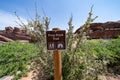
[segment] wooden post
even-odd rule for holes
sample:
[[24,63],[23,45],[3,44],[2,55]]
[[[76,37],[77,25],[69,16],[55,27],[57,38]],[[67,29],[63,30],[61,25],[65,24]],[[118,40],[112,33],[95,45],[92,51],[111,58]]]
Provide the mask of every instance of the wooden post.
[[[61,51],[59,50],[55,50],[53,51],[54,59],[54,80],[62,80],[62,64],[61,55]],[[61,30],[58,28],[53,28],[53,30]]]

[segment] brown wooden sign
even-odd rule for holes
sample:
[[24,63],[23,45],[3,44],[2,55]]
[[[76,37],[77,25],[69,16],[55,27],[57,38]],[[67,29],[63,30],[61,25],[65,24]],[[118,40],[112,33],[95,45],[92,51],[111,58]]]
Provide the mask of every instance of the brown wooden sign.
[[65,50],[66,48],[66,31],[64,30],[54,30],[50,31],[46,31],[46,35],[47,45],[47,49],[50,50]]

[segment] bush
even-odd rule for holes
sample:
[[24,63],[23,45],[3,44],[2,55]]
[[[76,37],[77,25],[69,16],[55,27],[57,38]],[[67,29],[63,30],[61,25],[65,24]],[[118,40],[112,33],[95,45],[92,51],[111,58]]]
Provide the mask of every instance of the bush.
[[24,44],[17,41],[15,42],[9,42],[2,45],[0,45],[0,77],[2,77],[8,75],[16,75],[17,77],[17,73],[20,72],[19,76],[20,74],[21,76],[25,75],[26,71],[29,70],[29,66],[32,61],[38,56],[38,52],[39,52],[38,48],[32,44],[26,43],[24,43]]
[[120,38],[116,38],[118,39],[113,39],[108,42],[109,43],[107,47],[107,49],[111,51],[112,53],[112,55],[111,55],[113,59],[109,61],[111,62],[108,64],[108,68],[110,72],[117,74],[120,74]]
[[93,40],[89,41],[89,43],[93,49],[98,58],[96,59],[103,61],[112,60],[113,59],[112,56],[112,51],[107,48],[109,44],[109,41],[107,41],[100,39],[102,40],[95,40],[97,41]]
[[112,51],[114,59],[115,57],[116,59],[117,60],[116,61],[114,61],[119,63],[119,61],[117,61],[118,60],[120,60],[120,38],[116,38],[118,39],[113,39],[109,41],[109,44],[107,48],[111,51]]
[[[97,56],[97,59],[103,61],[105,64],[106,62],[107,68],[106,70],[111,73],[120,74],[119,71],[120,73],[120,38],[116,38],[118,39],[113,39],[109,40],[105,41],[107,40],[93,40],[89,41],[89,45],[90,44],[92,49]],[[91,49],[90,50],[91,52]]]

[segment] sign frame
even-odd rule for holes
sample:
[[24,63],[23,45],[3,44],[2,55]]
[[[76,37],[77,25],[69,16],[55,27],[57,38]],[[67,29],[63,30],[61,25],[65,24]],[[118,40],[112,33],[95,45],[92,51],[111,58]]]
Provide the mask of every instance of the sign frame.
[[[53,51],[53,50],[66,50],[66,30],[48,30],[48,31],[46,31],[46,47],[47,47],[47,50],[52,50]],[[50,49],[50,48],[48,48],[48,46],[54,46],[55,45],[56,48]],[[50,39],[47,38],[52,38],[51,41],[49,41]],[[51,37],[49,37],[48,35],[51,34]],[[53,38],[57,40],[53,40]],[[59,46],[60,48],[57,48]],[[61,38],[63,38],[62,40]],[[63,48],[61,48],[62,46]],[[56,35],[59,35],[59,36]],[[60,45],[63,44],[63,45]],[[51,43],[51,45],[50,44]],[[62,43],[60,44],[60,43]],[[61,36],[60,35],[61,35]],[[60,37],[59,37],[60,36]],[[60,39],[60,40],[59,39]],[[53,44],[52,44],[53,43]],[[54,45],[53,44],[54,44]],[[57,47],[56,46],[57,46]]]

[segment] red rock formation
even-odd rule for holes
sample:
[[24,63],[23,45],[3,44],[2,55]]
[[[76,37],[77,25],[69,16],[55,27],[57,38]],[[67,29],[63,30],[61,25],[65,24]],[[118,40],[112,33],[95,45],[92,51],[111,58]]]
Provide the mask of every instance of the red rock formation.
[[14,41],[12,39],[5,37],[1,35],[0,36],[0,41],[9,42]]
[[9,27],[5,27],[5,30],[7,34],[14,32],[13,31],[13,29],[10,25]]
[[14,27],[13,33],[16,34],[22,34],[22,30],[21,32],[20,28]]
[[0,37],[0,41],[4,41],[8,42],[9,40],[8,41],[6,40],[7,38],[13,40],[26,40],[31,41],[31,39],[28,32],[24,32],[24,30],[22,30],[19,28],[15,27],[13,28],[9,26],[10,27],[5,27],[5,30],[0,30],[0,36],[3,36],[1,37]]
[[[116,38],[120,35],[120,22],[108,22],[104,23],[92,23],[90,26],[90,30],[88,34],[86,35],[89,35],[91,39],[103,39]],[[77,29],[75,33],[78,33],[79,35],[80,31],[80,27],[79,29]]]

